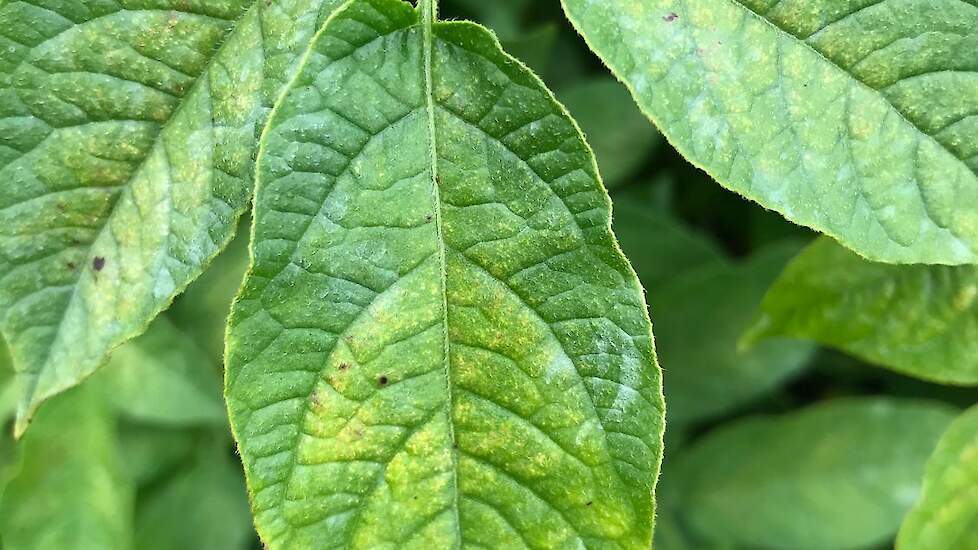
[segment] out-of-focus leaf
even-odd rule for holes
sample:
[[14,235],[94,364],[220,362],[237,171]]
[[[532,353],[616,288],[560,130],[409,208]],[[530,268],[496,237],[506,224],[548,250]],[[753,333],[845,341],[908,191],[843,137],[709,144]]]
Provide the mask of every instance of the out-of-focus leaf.
[[678,459],[683,486],[681,507],[686,524],[705,539],[751,547],[803,550],[842,550],[862,548],[883,542],[895,534],[901,520],[919,495],[925,462],[954,416],[954,411],[943,404],[925,401],[869,398],[831,401],[798,412],[778,417],[761,417],[740,421],[711,433]]
[[978,548],[978,443],[978,407],[974,407],[955,420],[941,439],[933,455],[928,462],[924,478],[922,495],[900,528],[897,546],[900,550],[961,550]]
[[133,492],[116,447],[114,418],[92,387],[75,389],[55,399],[37,415],[31,429],[19,444],[23,457],[21,469],[8,486],[0,502],[0,525],[5,547],[14,550],[127,550],[131,549]]
[[[772,340],[746,352],[738,348],[738,340],[752,320],[768,286],[798,249],[795,243],[783,243],[766,249],[741,263],[713,265],[678,275],[667,284],[651,287],[650,297],[671,424],[682,424],[714,416],[751,401],[785,382],[807,365],[814,351],[814,346],[808,342],[784,339]],[[671,259],[666,255],[660,261],[668,266]]]
[[215,364],[185,333],[178,329],[165,316],[157,319],[146,334],[114,352],[110,365],[99,374],[99,388],[122,413],[131,418],[149,422],[181,425],[206,423],[224,426],[226,419],[226,412],[222,401],[221,380]]
[[873,363],[916,377],[939,382],[961,384],[978,384],[978,266],[895,266],[867,261],[826,237],[812,244],[790,264],[764,299],[761,315],[745,338],[749,343],[771,336],[786,336],[811,339],[840,349]]
[[505,42],[519,36],[523,28],[522,19],[527,7],[531,5],[532,0],[454,0],[454,3],[472,13],[478,22],[487,26]]
[[722,251],[707,236],[699,234],[684,226],[665,212],[659,211],[650,206],[652,199],[642,188],[614,194],[614,229],[622,249],[631,262],[645,287],[652,290],[651,294],[656,294],[660,286],[670,279],[679,277],[690,270],[708,265],[723,266],[728,263]]
[[581,127],[595,153],[603,180],[609,189],[624,184],[647,159],[662,139],[654,126],[644,117],[623,85],[611,77],[599,77],[574,83],[556,93]]
[[250,236],[250,218],[240,226],[237,235],[224,252],[216,258],[210,269],[197,279],[166,313],[182,331],[186,333],[206,351],[216,364],[223,364],[226,321],[230,311],[231,303],[241,286],[248,263],[248,244]]
[[191,549],[242,550],[254,537],[244,480],[239,466],[231,463],[229,439],[219,438],[201,445],[192,461],[161,485],[155,486],[149,494],[141,496],[136,518],[135,547],[140,550],[186,550]]
[[610,69],[629,85],[637,101],[682,154],[717,178],[719,182],[800,224],[834,236],[866,257],[896,263],[966,264],[978,262],[978,73],[974,55],[978,34],[978,11],[973,1],[951,0],[683,0],[563,0],[568,17]]
[[554,49],[559,33],[559,27],[553,23],[548,23],[533,28],[519,34],[508,40],[503,41],[503,46],[505,50],[525,64],[538,74],[542,74],[547,71],[554,53]]
[[137,487],[154,482],[178,469],[179,465],[187,461],[193,454],[195,448],[204,437],[198,430],[191,430],[166,426],[149,426],[137,424],[123,423],[119,428],[117,434],[121,453],[128,476]]

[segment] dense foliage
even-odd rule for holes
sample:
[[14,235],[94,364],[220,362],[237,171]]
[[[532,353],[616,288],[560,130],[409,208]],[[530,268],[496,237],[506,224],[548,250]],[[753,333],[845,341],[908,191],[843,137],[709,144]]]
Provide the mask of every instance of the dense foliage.
[[0,443],[0,548],[7,550],[413,548],[605,548],[656,549],[947,550],[976,546],[978,392],[978,4],[953,0],[496,0],[213,0],[0,0]]

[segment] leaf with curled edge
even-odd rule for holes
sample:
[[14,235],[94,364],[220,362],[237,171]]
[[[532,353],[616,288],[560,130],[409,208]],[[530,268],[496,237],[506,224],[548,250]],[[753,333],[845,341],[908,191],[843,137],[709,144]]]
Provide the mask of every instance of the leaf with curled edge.
[[790,263],[769,291],[762,304],[761,311],[743,341],[751,343],[774,337],[806,338],[842,350],[869,362],[915,377],[941,383],[978,386],[978,266],[897,266],[866,261],[825,236],[808,247]]
[[978,2],[965,0],[561,0],[569,18],[597,54],[629,86],[637,102],[679,151],[725,186],[796,222],[828,234],[866,258],[893,263],[970,264],[978,262],[978,87]]
[[660,379],[642,289],[610,232],[610,203],[578,127],[537,78],[503,51],[487,31],[472,23],[434,21],[432,3],[422,2],[422,15],[400,0],[355,0],[336,12],[315,38],[297,78],[275,110],[260,152],[251,267],[230,319],[226,389],[230,415],[245,466],[257,528],[269,548],[495,548],[611,546],[645,550],[651,544],[654,486],[662,449],[663,408]]
[[79,383],[103,364],[109,351],[137,334],[193,280],[228,242],[251,194],[254,152],[261,123],[320,19],[340,0],[159,0],[51,2],[23,0],[0,5],[0,327],[9,344],[24,392],[19,406],[17,429],[21,433],[42,401]]

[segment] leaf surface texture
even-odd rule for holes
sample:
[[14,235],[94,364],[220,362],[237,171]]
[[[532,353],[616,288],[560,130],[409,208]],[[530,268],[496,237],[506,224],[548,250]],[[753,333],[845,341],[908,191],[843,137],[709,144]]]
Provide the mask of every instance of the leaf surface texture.
[[270,548],[527,548],[588,547],[648,548],[651,541],[654,481],[661,453],[663,399],[642,289],[611,234],[609,200],[578,128],[536,77],[502,51],[490,33],[471,23],[434,23],[398,0],[357,0],[336,13],[319,32],[297,78],[274,113],[260,156],[251,270],[231,316],[226,394],[246,469],[258,530]]
[[47,398],[78,383],[102,365],[109,350],[135,336],[200,272],[228,241],[251,193],[254,153],[260,123],[295,63],[295,57],[315,30],[321,11],[339,0],[206,1],[160,0],[54,2],[26,0],[3,3],[0,11],[0,215],[0,324],[23,382],[18,427],[21,432],[35,409]]
[[562,0],[569,18],[608,66],[628,85],[641,107],[683,155],[704,169],[725,186],[785,215],[788,219],[828,234],[865,257],[892,263],[966,264],[978,261],[978,99],[978,3],[967,0]]

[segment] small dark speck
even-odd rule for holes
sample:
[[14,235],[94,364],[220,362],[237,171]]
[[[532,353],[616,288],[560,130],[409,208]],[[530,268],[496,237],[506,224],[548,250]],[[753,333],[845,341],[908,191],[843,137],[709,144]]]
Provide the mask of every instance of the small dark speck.
[[431,222],[433,220],[433,216],[431,215],[426,216],[426,222]]
[[350,365],[347,363],[341,363],[338,365],[338,369],[342,371],[342,370],[346,370],[350,368]]
[[387,385],[389,381],[387,376],[380,376],[378,380],[378,383],[382,386],[383,386]]
[[586,506],[590,506],[594,503],[592,501],[588,501],[586,504]]
[[66,264],[69,269],[75,269],[76,265],[74,262],[67,262],[67,264]]
[[670,23],[673,22],[679,18],[679,16],[675,13],[671,13],[663,17],[663,20]]
[[93,260],[92,264],[93,268],[96,272],[100,272],[104,267],[106,261],[104,257],[97,256]]

